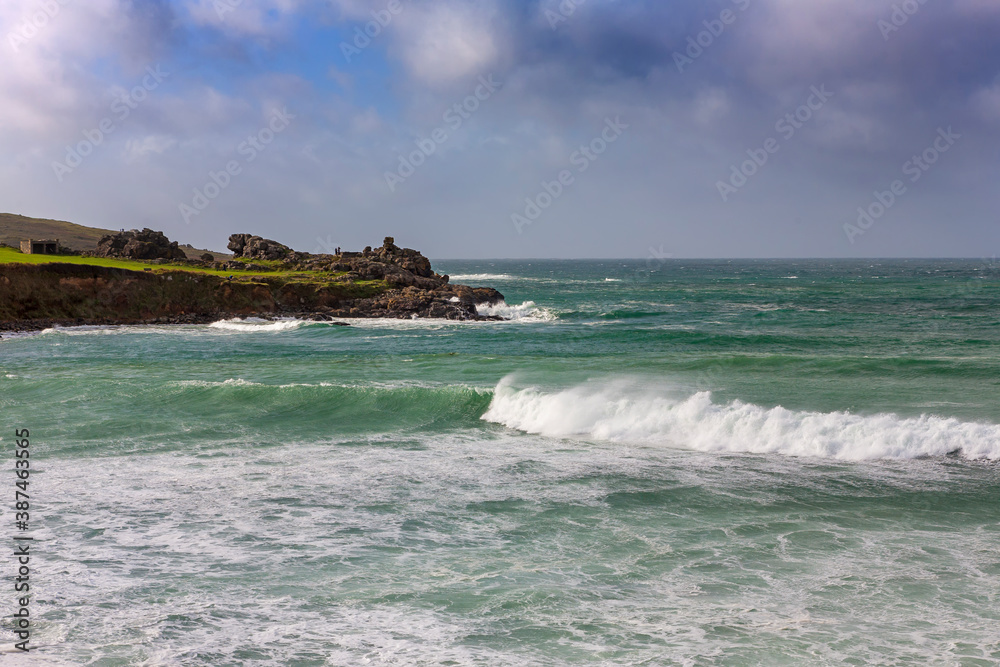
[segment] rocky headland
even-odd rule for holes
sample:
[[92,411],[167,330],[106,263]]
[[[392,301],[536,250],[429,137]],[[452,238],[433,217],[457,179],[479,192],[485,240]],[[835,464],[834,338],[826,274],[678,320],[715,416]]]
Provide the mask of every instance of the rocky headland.
[[379,248],[332,254],[312,254],[295,251],[277,242],[248,234],[232,234],[228,244],[235,258],[219,262],[207,253],[200,259],[179,259],[176,245],[160,233],[147,230],[120,233],[102,238],[95,251],[84,254],[93,257],[143,261],[147,266],[133,270],[83,263],[14,263],[0,264],[0,330],[34,330],[56,326],[131,324],[205,323],[232,317],[297,317],[331,321],[341,318],[440,318],[452,320],[483,320],[500,318],[480,316],[476,306],[501,302],[505,297],[494,289],[451,284],[448,276],[435,273],[429,260],[416,250],[398,247],[389,236]]

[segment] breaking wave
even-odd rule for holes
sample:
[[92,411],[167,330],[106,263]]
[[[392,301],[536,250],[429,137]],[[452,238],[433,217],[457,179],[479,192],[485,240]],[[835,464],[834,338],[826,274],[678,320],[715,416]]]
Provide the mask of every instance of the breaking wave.
[[517,277],[509,274],[498,274],[481,273],[477,274],[464,274],[450,275],[449,277],[451,282],[466,281],[473,281],[478,280],[482,281],[489,280],[502,280],[506,281],[519,279]]
[[215,322],[209,325],[210,328],[245,333],[270,332],[292,330],[297,329],[305,325],[324,323],[310,320],[290,319],[266,320],[258,318],[249,318],[243,319],[235,318]]
[[945,456],[956,452],[969,459],[1000,459],[1000,425],[932,416],[906,418],[893,414],[861,415],[844,412],[821,413],[789,410],[781,407],[767,408],[738,401],[725,404],[714,403],[709,392],[673,397],[667,390],[652,390],[626,381],[582,386],[547,393],[535,388],[516,389],[508,376],[497,385],[492,402],[482,419],[521,431],[553,437],[575,437],[636,444],[659,445],[709,452],[775,453],[784,455],[845,460],[904,459]]
[[484,316],[498,316],[508,320],[523,321],[551,321],[557,319],[556,315],[548,309],[539,307],[531,300],[518,305],[509,305],[503,301],[492,305],[484,304],[477,305],[478,314]]

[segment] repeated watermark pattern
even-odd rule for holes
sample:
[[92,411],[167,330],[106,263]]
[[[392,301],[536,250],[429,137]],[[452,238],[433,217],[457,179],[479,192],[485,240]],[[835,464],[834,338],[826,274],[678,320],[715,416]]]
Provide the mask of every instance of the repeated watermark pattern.
[[384,10],[371,10],[372,19],[362,26],[356,26],[350,42],[340,41],[340,50],[347,63],[351,62],[353,58],[359,55],[372,44],[373,40],[379,37],[391,23],[397,15],[403,11],[404,7],[402,0],[389,0]]
[[437,127],[427,135],[414,141],[416,148],[407,154],[399,154],[395,171],[384,171],[384,178],[389,191],[393,193],[425,163],[429,157],[437,152],[438,147],[448,141],[476,111],[480,109],[483,103],[491,98],[504,85],[491,75],[480,76],[477,85],[470,95],[447,109],[442,116],[443,126]]
[[[947,302],[935,308],[933,314],[927,318],[927,338],[933,341],[957,335],[968,336],[969,329],[965,326],[956,328],[954,318],[987,314],[992,312],[1000,294],[1000,264],[996,255],[992,257],[980,259],[978,265],[965,272],[959,272],[949,281]],[[985,319],[990,322],[988,314]]]
[[[518,234],[522,234],[524,227],[537,221],[543,213],[575,183],[576,177],[569,168],[560,171],[552,181],[542,181],[540,191],[533,197],[526,197],[524,211],[511,213],[510,218]],[[610,146],[620,138],[629,125],[621,121],[620,115],[613,120],[606,117],[603,129],[595,138],[572,153],[569,160],[579,174],[583,174]]]
[[587,0],[561,0],[554,9],[546,8],[543,13],[552,30],[557,30],[560,24],[564,23],[575,14],[579,6],[585,3]]
[[113,101],[110,107],[111,115],[104,117],[96,127],[82,131],[83,139],[76,144],[67,146],[64,161],[52,161],[52,168],[59,182],[81,165],[85,159],[95,151],[131,114],[170,74],[161,70],[160,65],[145,68],[147,73],[140,83]]
[[892,10],[888,18],[880,18],[876,24],[886,42],[893,34],[897,32],[908,23],[911,17],[917,13],[929,0],[904,0],[901,3],[892,5]]
[[213,6],[219,19],[224,21],[226,13],[227,14],[234,11],[243,4],[244,0],[213,0]]
[[[876,190],[870,203],[857,209],[858,216],[855,224],[845,223],[843,228],[849,242],[853,245],[858,237],[864,234],[896,204],[908,191],[908,186],[901,178],[891,182],[887,190],[883,191]],[[938,127],[938,135],[930,146],[904,163],[901,168],[902,173],[911,184],[916,184],[961,137],[950,126],[946,129]]]
[[[738,13],[732,9],[726,8],[720,12],[718,18],[702,21],[705,29],[687,38],[686,47],[683,51],[674,51],[673,59],[679,72],[683,74],[685,70],[704,54],[729,27],[737,21]],[[731,0],[740,12],[746,11],[751,6],[751,0]]]
[[663,243],[657,248],[648,246],[648,253],[644,266],[636,269],[633,273],[628,282],[636,284],[641,284],[650,282],[653,275],[661,270],[668,259],[672,259],[675,255],[665,252]]
[[[730,196],[737,193],[762,168],[767,164],[771,156],[779,151],[782,144],[776,137],[770,137],[763,142],[762,148],[750,149],[746,151],[749,158],[738,165],[731,165],[728,181],[717,181],[716,186],[723,202],[727,202]],[[825,85],[811,87],[810,94],[805,103],[792,112],[778,119],[774,126],[776,130],[786,142],[792,139],[798,130],[802,129],[829,100],[835,94],[825,89]]]
[[11,31],[7,35],[8,43],[15,52],[19,52],[21,47],[47,27],[51,22],[71,0],[43,0],[38,4],[38,8],[25,18]]
[[324,240],[321,236],[316,238],[316,245],[312,251],[312,254],[326,254],[335,255],[338,248],[330,235],[328,235]]
[[296,116],[288,112],[287,107],[273,112],[267,124],[255,133],[250,135],[236,147],[236,152],[243,160],[229,160],[220,171],[209,171],[207,179],[203,186],[194,189],[191,204],[179,202],[179,211],[185,223],[190,224],[192,217],[199,215],[226,189],[231,185],[233,178],[243,173],[244,166],[253,162],[274,140],[276,136],[288,128],[292,119]]

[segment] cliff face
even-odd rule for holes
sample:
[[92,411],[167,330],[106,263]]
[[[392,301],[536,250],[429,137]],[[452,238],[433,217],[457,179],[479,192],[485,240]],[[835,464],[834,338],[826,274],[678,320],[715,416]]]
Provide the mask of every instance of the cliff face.
[[432,289],[379,282],[358,284],[341,276],[288,277],[256,276],[232,280],[201,272],[184,271],[150,272],[81,265],[52,263],[39,265],[17,264],[0,265],[0,330],[31,330],[57,325],[160,323],[200,323],[229,317],[291,315],[328,319],[334,317],[441,317],[451,319],[479,319],[475,306],[481,303],[495,303],[504,297],[494,290],[441,283]]
[[277,304],[267,286],[250,283],[231,283],[212,275],[177,272],[155,274],[94,266],[62,264],[21,265],[10,264],[0,266],[0,329],[32,329],[58,324],[137,323],[165,318],[180,321],[188,315],[192,322],[214,313],[273,313]]

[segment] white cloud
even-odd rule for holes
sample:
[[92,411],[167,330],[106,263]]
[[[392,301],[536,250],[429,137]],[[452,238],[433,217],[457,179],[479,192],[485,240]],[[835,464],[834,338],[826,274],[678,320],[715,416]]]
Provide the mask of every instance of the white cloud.
[[726,117],[732,108],[729,96],[723,88],[711,88],[700,91],[695,98],[693,105],[693,114],[696,123],[710,125]]
[[351,120],[351,130],[356,133],[361,134],[367,134],[381,130],[385,127],[378,113],[374,108],[369,108],[353,116]]
[[1000,121],[1000,83],[980,89],[972,96],[971,103],[974,110],[987,121]]
[[490,23],[494,13],[489,6],[473,6],[455,3],[444,3],[424,6],[412,6],[400,14],[393,25],[397,28],[399,52],[404,63],[413,75],[422,82],[434,86],[442,86],[473,75],[486,74],[499,55],[499,48]]
[[288,20],[305,4],[302,0],[186,0],[185,5],[188,13],[195,25],[213,27],[225,33],[240,36],[244,35],[261,36],[286,30]]
[[149,135],[139,139],[129,139],[126,143],[123,155],[125,161],[131,163],[152,153],[161,154],[175,146],[178,142],[173,137],[162,135]]
[[341,71],[336,66],[330,66],[327,72],[328,77],[339,85],[342,89],[349,90],[353,88],[354,84],[354,79],[351,75]]
[[744,15],[747,25],[734,24],[730,29],[741,45],[741,56],[747,59],[747,67],[754,81],[761,85],[785,84],[826,70],[855,65],[871,51],[870,44],[880,44],[881,40],[876,23],[883,13],[876,3],[846,2],[842,0],[763,0],[758,4],[751,4]]
[[808,134],[815,143],[834,150],[846,148],[863,149],[881,145],[879,137],[884,136],[881,124],[875,116],[859,112],[842,110],[831,104],[816,114],[816,131]]
[[155,48],[154,40],[145,40],[151,26],[130,19],[129,3],[124,0],[97,0],[42,3],[38,0],[5,0],[0,6],[0,51],[4,65],[0,70],[0,127],[5,127],[5,140],[23,145],[45,138],[57,140],[76,133],[106,113],[107,87],[88,67],[90,63],[103,58],[116,61],[125,72],[140,70],[148,64]]

